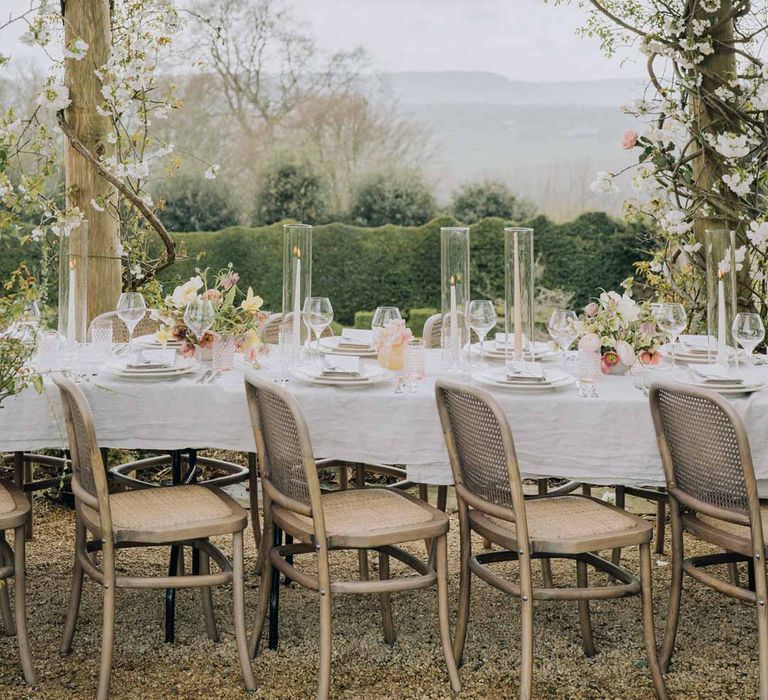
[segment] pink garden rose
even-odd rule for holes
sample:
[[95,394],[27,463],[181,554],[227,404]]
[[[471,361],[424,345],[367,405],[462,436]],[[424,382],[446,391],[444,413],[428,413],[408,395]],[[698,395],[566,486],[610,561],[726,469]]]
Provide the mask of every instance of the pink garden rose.
[[202,294],[202,299],[205,300],[210,301],[214,304],[219,303],[223,298],[222,292],[217,289],[209,289]]
[[181,347],[181,354],[186,358],[190,358],[194,357],[196,350],[195,345],[189,342],[185,342]]
[[660,364],[663,358],[662,353],[656,349],[647,349],[640,352],[639,357],[640,363],[645,366],[654,366]]
[[594,302],[590,302],[585,308],[585,315],[588,317],[592,317],[596,316],[599,310],[598,304]]
[[601,339],[596,333],[587,333],[579,340],[578,347],[579,351],[587,353],[591,353],[598,352],[601,346]]
[[621,143],[621,147],[625,150],[628,150],[632,148],[637,144],[638,136],[636,131],[631,129],[624,131]]

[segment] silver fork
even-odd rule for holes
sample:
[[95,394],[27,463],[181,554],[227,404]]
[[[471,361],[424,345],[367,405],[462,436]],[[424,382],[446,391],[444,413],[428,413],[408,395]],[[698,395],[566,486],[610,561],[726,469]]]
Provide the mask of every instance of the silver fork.
[[212,375],[208,381],[207,384],[212,384],[216,382],[218,380],[221,375],[221,370],[215,370],[217,371],[212,371]]
[[204,373],[197,379],[195,383],[198,384],[202,384],[206,382],[210,377],[214,370],[210,369],[206,369]]

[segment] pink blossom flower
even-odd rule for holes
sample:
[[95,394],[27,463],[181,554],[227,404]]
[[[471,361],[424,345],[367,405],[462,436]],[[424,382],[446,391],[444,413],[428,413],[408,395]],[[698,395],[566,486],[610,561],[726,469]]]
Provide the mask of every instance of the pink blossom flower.
[[227,291],[237,284],[239,281],[240,277],[239,273],[232,271],[234,272],[230,272],[222,279],[221,284],[223,290]]
[[640,352],[639,357],[640,363],[645,366],[654,366],[660,364],[663,358],[662,353],[656,349],[650,348]]
[[186,358],[190,358],[194,357],[196,350],[195,345],[189,342],[184,342],[181,348],[182,355]]
[[601,362],[601,368],[603,373],[607,373],[614,367],[620,363],[620,359],[617,353],[613,351],[608,351],[602,355]]
[[631,129],[624,131],[622,138],[621,146],[624,150],[628,150],[632,148],[637,144],[638,136],[637,132]]
[[590,302],[585,308],[585,315],[588,317],[592,317],[596,316],[599,310],[598,304],[594,302]]
[[373,333],[372,347],[377,350],[380,350],[387,347],[393,347],[409,341],[413,339],[413,335],[411,330],[405,327],[405,321],[401,320],[393,320],[388,323],[387,326],[374,328]]
[[223,298],[222,292],[217,289],[209,289],[202,294],[202,299],[210,301],[214,304],[219,303]]
[[212,347],[214,342],[215,334],[210,332],[206,332],[203,337],[199,342],[199,348],[207,348]]

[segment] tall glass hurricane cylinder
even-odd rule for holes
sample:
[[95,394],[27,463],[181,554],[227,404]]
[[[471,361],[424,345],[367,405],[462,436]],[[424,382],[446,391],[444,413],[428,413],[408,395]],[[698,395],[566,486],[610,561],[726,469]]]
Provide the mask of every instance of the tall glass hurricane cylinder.
[[442,325],[442,345],[448,358],[450,371],[462,371],[464,354],[463,349],[469,340],[468,307],[470,300],[470,229],[466,227],[442,227],[441,232],[441,303]]
[[292,353],[294,361],[299,359],[303,339],[306,335],[302,318],[303,308],[305,299],[312,296],[312,226],[303,224],[285,224],[284,228],[283,241],[283,267],[282,304],[283,322],[291,327]]
[[724,229],[707,229],[705,233],[705,252],[707,300],[707,331],[710,338],[710,355],[719,361],[726,362],[734,344],[731,331],[733,320],[737,312],[737,300],[736,239],[735,232]]
[[88,268],[88,222],[83,222],[67,236],[60,236],[59,278],[58,285],[58,329],[60,336],[66,339],[67,346],[72,347],[79,343],[86,342],[88,319],[88,297],[87,290]]
[[504,228],[505,245],[505,355],[507,362],[533,360],[534,322],[534,229],[521,227]]

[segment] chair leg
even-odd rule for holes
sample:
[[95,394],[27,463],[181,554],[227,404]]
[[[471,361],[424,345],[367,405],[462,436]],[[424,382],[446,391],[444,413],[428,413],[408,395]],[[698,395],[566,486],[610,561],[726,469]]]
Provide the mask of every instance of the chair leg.
[[111,561],[112,575],[108,576],[107,569],[110,565],[105,557],[104,565],[105,579],[103,590],[103,627],[101,645],[101,660],[99,680],[97,695],[97,700],[108,700],[110,687],[114,634],[115,608],[114,562]]
[[[269,618],[268,641],[268,648],[273,650],[277,648],[279,640],[279,607],[280,585],[280,574],[278,568],[272,567],[271,572],[271,580],[269,600]],[[282,544],[282,530],[278,527],[273,525],[273,547],[280,547]]]
[[357,552],[358,556],[358,560],[359,578],[362,581],[369,580],[370,575],[368,558],[368,554],[367,550],[363,549],[358,549]]
[[762,556],[760,561],[756,562],[755,571],[755,589],[758,601],[757,609],[758,623],[758,651],[759,673],[759,700],[768,700],[768,607],[766,599],[768,595],[768,581],[766,577],[766,568]]
[[666,616],[666,623],[660,659],[661,669],[667,673],[674,648],[680,612],[684,573],[682,567],[684,554],[682,526],[679,513],[679,507],[676,502],[670,500],[671,529],[672,567],[668,610]]
[[[625,509],[626,497],[624,486],[619,485],[615,487],[615,504],[617,508]],[[614,565],[620,565],[621,555],[621,548],[616,548],[612,550],[611,561]]]
[[248,650],[248,643],[245,625],[244,576],[243,553],[243,534],[242,531],[233,534],[233,569],[232,573],[233,579],[233,593],[234,597],[233,611],[238,655],[247,691],[254,691],[256,686]]
[[448,574],[447,555],[447,535],[436,538],[436,569],[438,593],[438,613],[441,641],[452,689],[457,693],[461,691],[461,685],[451,642],[449,617],[450,613],[448,597],[448,587],[447,578]]
[[320,592],[320,654],[319,679],[317,696],[318,700],[327,700],[330,692],[330,685],[332,650],[332,628],[331,605],[331,595],[330,590],[325,590]]
[[65,626],[60,647],[60,652],[65,655],[70,653],[77,623],[81,599],[84,575],[82,566],[79,559],[79,552],[85,551],[85,545],[86,535],[84,526],[78,516],[76,520],[75,557],[73,568],[72,585],[70,599]]
[[[218,642],[220,638],[218,633],[212,597],[212,587],[203,587],[201,590],[202,605],[208,637],[214,642]],[[210,573],[210,565],[208,553],[201,549],[193,548],[193,570],[194,568],[194,558],[198,559],[199,574],[206,575]]]
[[[390,593],[380,593],[379,595],[383,626],[385,643],[392,645],[395,640],[395,636]],[[380,580],[384,580],[389,579],[389,554],[379,551],[379,576]]]
[[26,602],[26,594],[25,549],[26,525],[22,525],[14,530],[14,553],[15,603],[17,640],[26,682],[30,685],[35,685],[35,675],[30,647],[27,625]]
[[264,553],[264,561],[261,578],[259,594],[254,624],[248,646],[249,658],[253,658],[257,655],[260,640],[268,612],[272,579],[272,567],[268,555],[271,544],[272,534],[272,526],[265,521],[265,527],[263,531],[259,550]]
[[[453,650],[456,663],[461,666],[466,639],[471,595],[471,571],[469,567],[469,559],[471,555],[471,532],[463,516],[460,523],[460,572],[459,599],[457,615]],[[466,511],[466,505],[460,504],[460,514]]]
[[666,700],[667,694],[664,679],[658,656],[654,627],[652,587],[652,573],[650,549],[650,544],[640,544],[640,565],[643,630],[648,665],[650,669],[656,695],[659,700]]
[[738,568],[736,562],[729,562],[727,566],[728,570],[728,578],[730,583],[734,586],[740,586],[740,578]]
[[[6,633],[11,636],[16,635],[16,630],[10,603],[8,588],[9,584],[7,579],[0,579],[0,618],[3,623],[3,627]],[[3,545],[0,549],[0,566],[11,565],[13,561],[12,559],[6,559],[6,554],[4,554],[5,546],[5,535],[4,531],[0,530],[0,541]]]
[[519,694],[520,700],[531,700],[532,696],[533,661],[534,650],[533,627],[533,603],[530,565],[527,561],[527,566],[520,565],[521,591],[521,651],[520,674],[520,689]]
[[[578,600],[579,617],[581,629],[584,654],[588,657],[593,657],[596,653],[592,631],[589,604],[589,600]],[[577,584],[578,588],[588,588],[587,564],[577,560],[576,564],[577,568]]]
[[660,499],[657,503],[657,511],[656,518],[657,522],[656,539],[655,554],[664,554],[665,534],[666,512],[666,499]]

